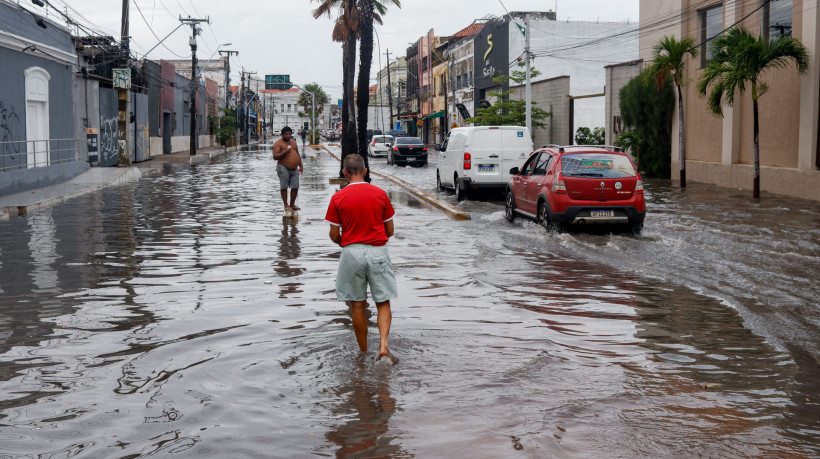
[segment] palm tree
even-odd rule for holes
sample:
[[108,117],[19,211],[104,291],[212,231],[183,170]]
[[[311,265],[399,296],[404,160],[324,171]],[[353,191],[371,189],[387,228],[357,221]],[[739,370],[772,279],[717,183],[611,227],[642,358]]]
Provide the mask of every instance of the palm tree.
[[[316,0],[321,4],[313,11],[314,19],[326,15],[331,16],[334,10],[338,10],[338,15],[335,20],[335,24],[332,34],[333,41],[342,42],[343,54],[343,88],[342,125],[343,129],[341,137],[343,159],[349,154],[357,152],[356,123],[355,107],[353,103],[353,85],[355,78],[356,42],[359,31],[359,15],[356,6],[356,0]],[[343,176],[340,166],[340,178]]]
[[685,131],[683,97],[681,87],[687,82],[685,76],[685,62],[687,53],[692,58],[696,58],[698,54],[694,38],[685,38],[679,41],[674,37],[667,36],[653,47],[653,62],[650,70],[655,79],[659,90],[664,88],[667,78],[670,74],[677,88],[679,115],[679,150],[680,172],[680,187],[686,188],[685,151]]
[[763,72],[770,69],[787,67],[793,62],[796,66],[799,74],[804,74],[809,70],[810,57],[805,47],[798,39],[783,35],[771,40],[753,34],[743,27],[734,27],[721,36],[713,40],[709,47],[714,56],[702,74],[697,84],[697,91],[704,96],[711,85],[711,91],[707,98],[707,106],[715,115],[722,116],[722,103],[732,107],[736,93],[742,93],[750,85],[753,104],[754,136],[754,180],[753,197],[759,200],[759,128],[758,99],[769,90],[766,84],[759,81]]
[[[374,23],[383,24],[381,17],[386,13],[385,2],[373,0],[358,0],[359,14],[359,35],[360,39],[359,48],[359,72],[357,84],[358,150],[363,153],[367,152],[367,146],[366,133],[368,121],[369,92],[373,50],[373,31]],[[400,9],[401,5],[400,0],[389,0]]]

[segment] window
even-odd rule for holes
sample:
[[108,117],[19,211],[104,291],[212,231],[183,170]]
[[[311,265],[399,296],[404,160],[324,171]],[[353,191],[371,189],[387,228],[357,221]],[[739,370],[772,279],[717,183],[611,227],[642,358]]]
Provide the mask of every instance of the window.
[[723,31],[723,10],[722,6],[719,6],[700,11],[701,23],[701,43],[700,47],[701,63],[701,67],[706,67],[714,54],[709,47],[710,41]]
[[536,165],[534,170],[533,175],[546,175],[550,160],[552,156],[546,153],[542,153]]
[[457,89],[461,89],[462,85],[462,79],[461,75],[458,75],[457,78]]
[[291,104],[287,104],[287,110],[288,112],[292,111],[291,108]]
[[285,104],[281,104],[281,108],[280,112],[284,112],[285,110]]
[[534,172],[536,163],[539,159],[539,155],[532,155],[529,159],[524,165],[522,170],[522,174],[526,176],[531,176]]
[[764,1],[763,10],[763,16],[762,35],[768,39],[774,39],[781,35],[792,36],[792,12],[793,0],[770,0]]

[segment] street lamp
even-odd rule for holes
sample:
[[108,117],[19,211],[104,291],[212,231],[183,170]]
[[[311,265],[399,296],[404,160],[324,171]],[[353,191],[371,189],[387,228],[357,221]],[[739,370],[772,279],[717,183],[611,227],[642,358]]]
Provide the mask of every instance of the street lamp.
[[307,90],[299,85],[295,83],[290,83],[291,85],[296,87],[301,90],[310,94],[312,99],[311,123],[311,140],[312,144],[316,145],[315,138],[315,130],[316,126],[315,119],[315,94],[312,92]]

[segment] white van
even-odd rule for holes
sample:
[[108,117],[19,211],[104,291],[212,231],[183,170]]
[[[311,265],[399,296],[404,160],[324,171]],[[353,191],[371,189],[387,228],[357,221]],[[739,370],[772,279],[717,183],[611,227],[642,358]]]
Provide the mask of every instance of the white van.
[[477,126],[456,128],[450,131],[443,144],[435,147],[439,152],[437,171],[437,185],[440,191],[445,187],[454,188],[458,200],[464,199],[466,193],[474,189],[495,188],[504,190],[510,178],[509,170],[514,167],[520,167],[533,151],[533,143],[528,128],[519,126]]

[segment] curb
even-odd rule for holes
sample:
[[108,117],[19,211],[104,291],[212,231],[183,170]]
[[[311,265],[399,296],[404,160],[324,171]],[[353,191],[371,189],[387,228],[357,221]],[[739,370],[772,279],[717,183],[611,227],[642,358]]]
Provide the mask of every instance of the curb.
[[142,173],[139,168],[133,166],[124,169],[122,174],[108,182],[89,186],[73,192],[36,202],[32,204],[16,206],[7,206],[0,209],[0,220],[4,219],[8,219],[12,216],[23,216],[32,211],[36,211],[55,204],[92,192],[108,187],[123,184],[132,181],[137,180],[142,177]]
[[[451,218],[455,220],[470,220],[471,218],[469,214],[463,210],[448,203],[438,198],[432,194],[390,174],[370,170],[372,174],[390,181],[400,186],[412,194],[419,199],[424,201],[442,211]],[[340,158],[325,147],[321,146],[328,154],[340,161]]]

